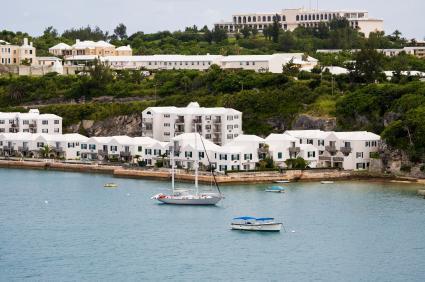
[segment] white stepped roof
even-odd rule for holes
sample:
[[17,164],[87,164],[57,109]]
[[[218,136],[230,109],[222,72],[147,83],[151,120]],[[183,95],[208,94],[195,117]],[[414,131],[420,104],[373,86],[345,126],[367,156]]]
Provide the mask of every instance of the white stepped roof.
[[266,142],[271,141],[290,141],[294,142],[298,141],[298,139],[290,135],[286,134],[270,134],[265,140]]
[[32,141],[39,137],[40,135],[41,134],[36,134],[19,132],[17,133],[2,133],[0,134],[0,138],[1,140],[20,141]]
[[370,132],[364,131],[357,131],[353,132],[334,132],[338,139],[345,141],[377,141],[381,139],[382,138],[378,135]]
[[134,143],[134,139],[131,137],[124,135],[122,136],[113,136],[111,139],[111,141],[115,141],[120,144],[123,145],[133,145]]
[[335,75],[348,74],[349,72],[349,70],[345,68],[337,66],[327,66],[323,68],[324,71],[328,70],[331,74]]
[[65,43],[60,43],[48,49],[52,49],[67,50],[72,49],[71,46]]
[[234,114],[241,114],[241,112],[233,109],[221,107],[208,108],[200,107],[197,102],[192,102],[186,107],[182,107],[180,108],[172,106],[166,107],[150,107],[143,112],[151,111],[157,113],[167,113],[181,115],[211,115]]
[[[170,143],[171,146],[173,141],[178,141],[180,146],[185,147],[185,146],[189,146],[199,151],[204,151],[204,144],[205,146],[205,150],[210,151],[216,151],[220,150],[220,146],[219,146],[208,140],[207,140],[198,133],[184,133],[173,138],[171,144]],[[195,145],[196,142],[196,147]]]
[[241,142],[265,142],[265,139],[262,138],[258,136],[254,135],[240,135],[235,138],[234,138],[232,142],[228,144],[234,143],[232,144],[235,144]]
[[98,48],[102,48],[115,47],[115,46],[102,40],[95,42],[96,41],[87,40],[85,41],[77,41],[73,46],[72,44],[72,48],[79,49],[84,49],[88,48],[91,49]]
[[132,51],[132,48],[128,45],[126,46],[121,46],[115,49],[118,51]]
[[299,138],[319,139],[324,139],[328,137],[333,132],[327,132],[319,130],[289,130],[284,133],[294,137]]

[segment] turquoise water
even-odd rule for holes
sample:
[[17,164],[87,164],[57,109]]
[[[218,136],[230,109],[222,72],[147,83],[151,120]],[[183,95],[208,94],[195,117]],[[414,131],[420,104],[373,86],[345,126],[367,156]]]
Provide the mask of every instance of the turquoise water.
[[[323,185],[316,183],[288,184],[286,194],[264,193],[266,185],[236,186],[223,186],[226,199],[216,207],[184,207],[161,205],[149,199],[153,194],[166,191],[170,183],[165,182],[123,179],[114,179],[110,176],[42,171],[0,169],[0,281],[22,280],[41,281],[116,281],[129,280],[226,281],[425,281],[425,200],[416,196],[417,186],[352,182]],[[278,234],[244,233],[228,230],[231,218],[242,215],[273,216],[283,221],[287,231]],[[113,181],[119,184],[119,189],[104,189],[102,184]]]

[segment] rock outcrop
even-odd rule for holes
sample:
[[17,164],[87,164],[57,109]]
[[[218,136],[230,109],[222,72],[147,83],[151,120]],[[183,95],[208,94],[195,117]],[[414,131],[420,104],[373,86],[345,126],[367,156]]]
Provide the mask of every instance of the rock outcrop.
[[66,128],[66,132],[75,133],[79,133],[83,134],[87,136],[104,136],[125,135],[133,137],[142,135],[142,114],[131,114],[133,115],[128,115],[112,117],[101,121],[84,120],[76,124],[70,126]]
[[326,131],[331,131],[335,130],[336,126],[336,118],[332,117],[315,117],[305,114],[300,114],[294,121],[291,127],[295,130],[301,130],[318,129]]

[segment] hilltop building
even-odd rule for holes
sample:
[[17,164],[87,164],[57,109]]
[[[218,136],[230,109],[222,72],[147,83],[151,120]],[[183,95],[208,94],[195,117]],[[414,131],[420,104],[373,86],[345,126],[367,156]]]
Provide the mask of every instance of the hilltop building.
[[20,46],[11,44],[5,41],[0,41],[0,65],[16,65],[27,64],[31,65],[36,63],[36,50],[32,42],[28,42],[28,38],[24,38],[23,45]]
[[71,56],[96,56],[100,57],[113,56],[132,56],[132,50],[129,45],[116,48],[115,46],[109,43],[102,40],[98,41],[90,41],[92,40],[81,41],[77,39],[75,44],[71,46],[64,43],[60,43],[48,49],[50,53],[56,56],[70,57]]
[[225,29],[227,32],[232,33],[240,32],[245,27],[254,28],[261,32],[269,26],[271,26],[276,16],[280,26],[284,30],[292,31],[298,27],[318,27],[320,23],[328,23],[332,20],[338,18],[346,18],[349,22],[351,27],[358,29],[367,36],[372,32],[381,31],[383,30],[383,20],[379,19],[370,18],[367,11],[328,10],[323,10],[305,9],[302,8],[298,9],[285,9],[279,12],[265,13],[245,13],[232,15],[232,21],[223,21],[215,24],[215,27]]

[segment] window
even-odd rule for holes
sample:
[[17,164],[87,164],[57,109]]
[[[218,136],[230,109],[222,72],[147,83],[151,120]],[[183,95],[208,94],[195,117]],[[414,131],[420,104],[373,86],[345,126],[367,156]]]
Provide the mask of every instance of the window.
[[54,133],[59,133],[60,131],[60,129],[59,128],[55,128],[54,131]]
[[318,146],[324,146],[324,142],[325,144],[324,140],[318,140]]
[[227,120],[231,121],[232,119],[233,121],[233,116],[227,116]]
[[170,127],[170,123],[164,123],[164,127]]
[[54,120],[54,124],[56,125],[60,124],[60,121],[58,120]]
[[244,154],[244,160],[252,160],[252,154]]
[[82,150],[87,149],[87,144],[81,144],[81,148]]
[[198,154],[199,159],[203,159],[205,156],[204,152],[199,152],[199,156]]
[[48,120],[42,120],[42,124],[44,125],[48,125]]
[[232,128],[237,129],[239,127],[238,124],[236,124],[232,126],[234,127]]
[[312,152],[308,152],[308,158],[314,158],[315,156],[315,151],[310,151]]
[[363,152],[357,152],[356,154],[356,158],[363,158]]
[[152,153],[152,149],[145,149],[145,155],[151,155]]
[[115,152],[117,151],[117,146],[110,146],[110,151]]
[[227,139],[233,139],[233,134],[227,134]]
[[40,148],[44,147],[44,143],[42,142],[37,142],[37,147]]
[[75,146],[75,144],[73,143],[67,143],[67,147],[70,148],[74,148]]
[[28,125],[29,124],[29,120],[23,120],[22,124],[23,122],[23,125]]
[[206,134],[205,137],[207,139],[211,139],[211,134]]
[[191,158],[192,156],[192,152],[190,151],[185,151],[185,157],[187,158]]
[[0,124],[5,124],[5,120],[0,120]]
[[219,157],[220,160],[227,160],[227,154],[220,154]]
[[164,132],[164,136],[170,136],[170,132]]
[[14,120],[9,120],[9,124],[13,124],[14,122]]
[[231,160],[234,161],[235,160],[239,160],[240,158],[239,154],[232,154],[231,156]]
[[220,165],[219,168],[220,171],[226,171],[227,169],[227,165]]
[[233,128],[233,125],[227,125],[227,129],[230,130],[234,129]]
[[313,139],[307,139],[307,144],[309,144],[313,145]]
[[89,144],[89,149],[92,150],[96,150],[96,144]]
[[283,157],[283,153],[282,152],[278,152],[278,159],[282,159]]
[[138,146],[138,152],[142,152],[142,146]]
[[42,129],[42,133],[48,133],[48,129]]

